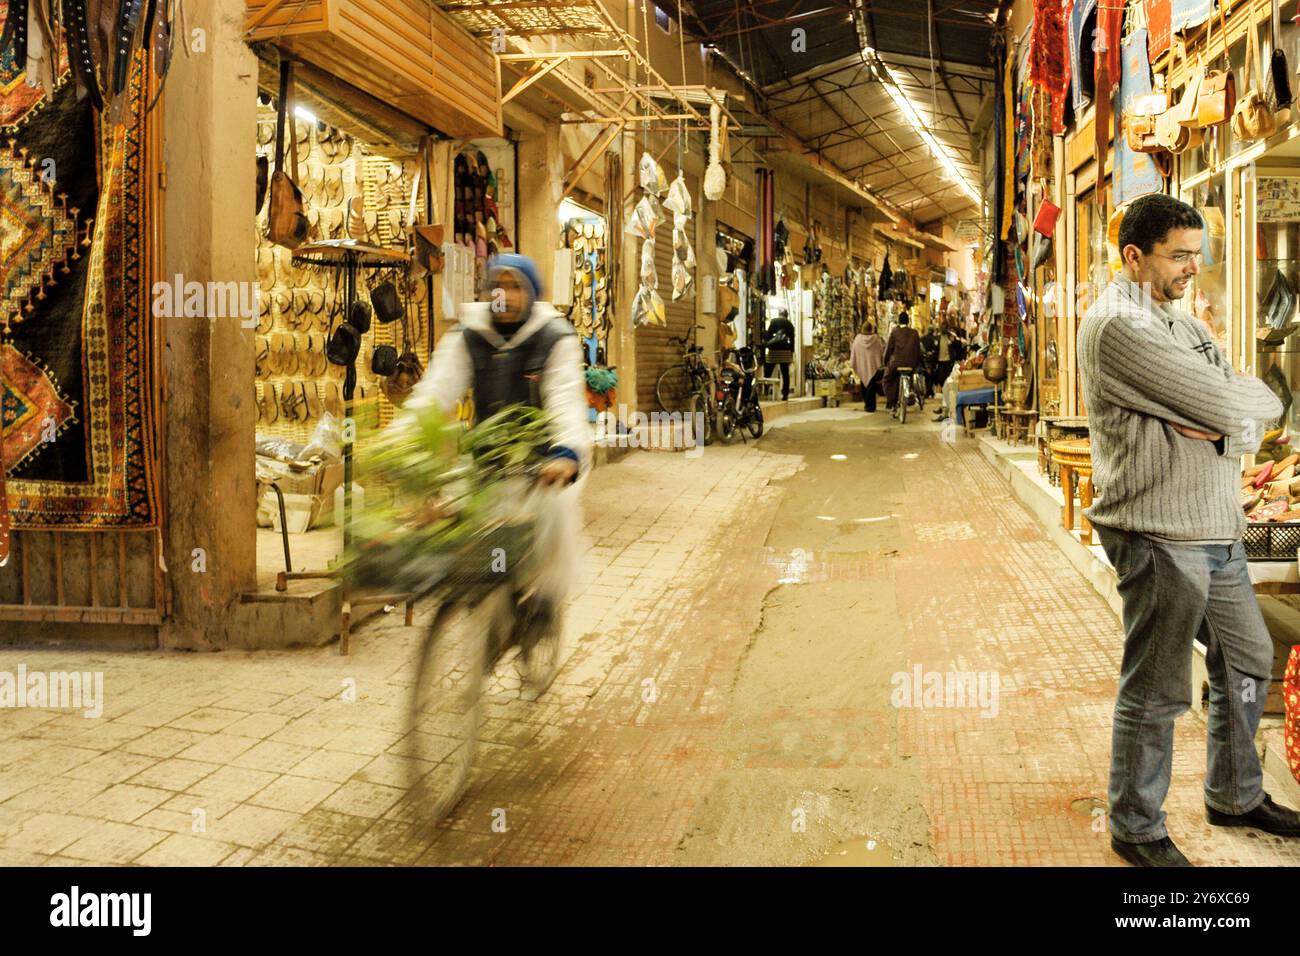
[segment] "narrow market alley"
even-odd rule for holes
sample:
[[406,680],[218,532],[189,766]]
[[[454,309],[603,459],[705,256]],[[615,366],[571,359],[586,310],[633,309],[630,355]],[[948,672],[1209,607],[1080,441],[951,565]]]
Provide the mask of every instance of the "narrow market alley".
[[[499,665],[488,690],[479,768],[456,811],[437,828],[420,826],[404,788],[405,709],[419,637],[431,611],[421,606],[410,629],[397,611],[359,627],[346,658],[336,648],[209,654],[4,649],[0,670],[103,671],[102,719],[53,710],[11,709],[0,715],[0,863],[6,865],[577,864],[1121,865],[1101,824],[1122,631],[1114,615],[1017,500],[973,441],[945,442],[938,426],[843,408],[793,415],[757,442],[710,448],[699,458],[640,451],[595,471],[586,489],[587,583],[567,612],[566,658],[552,688],[537,701],[523,700],[512,660]],[[1202,818],[1205,724],[1191,714],[1179,720],[1168,826],[1196,864],[1300,864],[1300,846],[1269,835],[1212,829]],[[970,674],[971,697],[952,707],[922,691],[930,675]]]

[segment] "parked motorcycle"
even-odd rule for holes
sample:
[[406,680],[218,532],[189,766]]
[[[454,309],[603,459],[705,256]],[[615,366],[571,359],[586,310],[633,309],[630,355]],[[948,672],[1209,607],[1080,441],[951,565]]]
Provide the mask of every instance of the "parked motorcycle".
[[718,377],[718,413],[717,432],[724,444],[730,444],[738,433],[747,430],[752,437],[760,439],[764,430],[764,420],[755,385],[757,374],[757,360],[753,349],[748,347],[731,350],[728,359],[723,362]]

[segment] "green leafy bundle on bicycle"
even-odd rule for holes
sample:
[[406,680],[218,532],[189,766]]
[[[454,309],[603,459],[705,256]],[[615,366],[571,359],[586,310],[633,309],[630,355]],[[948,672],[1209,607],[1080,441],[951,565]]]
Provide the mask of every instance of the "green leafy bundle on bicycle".
[[[504,568],[512,569],[530,553],[534,522],[516,508],[529,477],[542,462],[551,429],[549,418],[544,411],[524,405],[507,407],[469,430],[433,405],[405,411],[400,420],[377,435],[360,460],[368,482],[365,508],[355,519],[345,572],[353,586],[391,588],[422,593],[447,584],[468,585],[498,581]],[[380,484],[391,494],[374,494]]]

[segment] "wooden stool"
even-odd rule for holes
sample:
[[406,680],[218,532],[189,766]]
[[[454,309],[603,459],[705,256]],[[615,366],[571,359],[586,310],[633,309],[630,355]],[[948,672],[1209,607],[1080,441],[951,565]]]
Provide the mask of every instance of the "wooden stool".
[[1071,416],[1044,416],[1040,418],[1045,434],[1039,436],[1039,468],[1053,486],[1060,486],[1059,468],[1052,456],[1050,446],[1052,442],[1070,438],[1085,438],[1088,434],[1088,421],[1087,417]]
[[1090,438],[1078,439],[1065,439],[1052,442],[1050,446],[1053,460],[1060,470],[1060,479],[1064,500],[1062,524],[1067,531],[1074,533],[1075,514],[1074,501],[1076,493],[1076,480],[1081,510],[1079,516],[1081,541],[1087,546],[1093,543],[1091,524],[1081,511],[1090,507],[1093,501],[1092,472],[1090,452]]
[[1032,431],[1036,423],[1037,411],[1005,408],[1001,409],[1004,437],[1009,443],[1018,445],[1028,443]]

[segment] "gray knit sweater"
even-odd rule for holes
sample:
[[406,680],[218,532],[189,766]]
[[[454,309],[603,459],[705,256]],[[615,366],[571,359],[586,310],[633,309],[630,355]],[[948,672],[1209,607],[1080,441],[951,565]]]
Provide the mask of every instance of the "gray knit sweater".
[[[1258,450],[1266,424],[1282,415],[1281,403],[1261,380],[1235,373],[1209,336],[1203,324],[1182,311],[1144,297],[1142,288],[1120,273],[1088,311],[1078,333],[1078,357],[1091,435],[1094,486],[1100,498],[1086,513],[1098,525],[1182,541],[1233,541],[1243,534],[1245,526],[1240,500],[1240,456]],[[1185,438],[1169,426],[1170,422],[1224,435],[1218,442]]]

